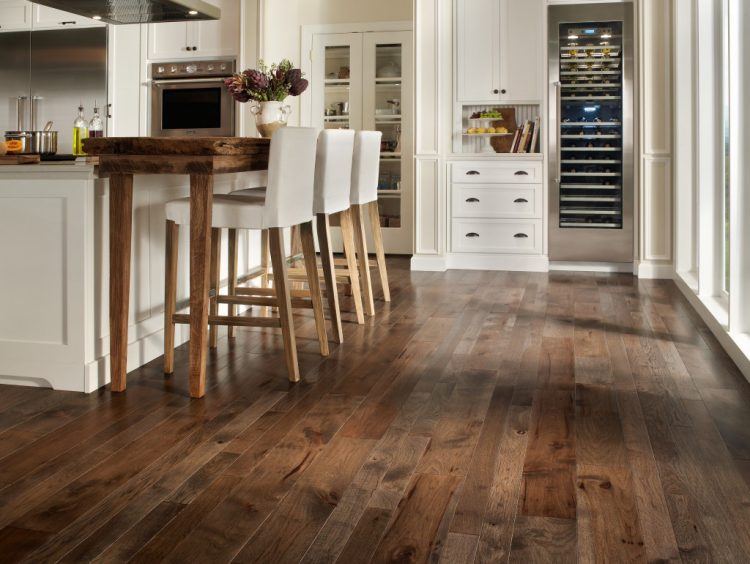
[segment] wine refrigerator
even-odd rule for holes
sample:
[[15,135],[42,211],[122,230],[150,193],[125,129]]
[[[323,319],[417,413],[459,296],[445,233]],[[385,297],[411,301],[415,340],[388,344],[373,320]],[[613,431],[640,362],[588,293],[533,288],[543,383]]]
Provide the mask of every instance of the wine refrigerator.
[[628,263],[634,260],[634,176],[633,13],[632,2],[554,6],[549,7],[549,191],[549,258],[553,261]]

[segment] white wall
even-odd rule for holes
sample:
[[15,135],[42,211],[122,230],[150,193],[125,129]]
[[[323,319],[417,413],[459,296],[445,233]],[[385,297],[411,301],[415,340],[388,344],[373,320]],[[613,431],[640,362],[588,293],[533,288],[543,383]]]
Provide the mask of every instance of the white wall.
[[299,9],[300,25],[322,24],[356,23],[382,21],[407,21],[413,18],[413,5],[412,0],[301,0]]

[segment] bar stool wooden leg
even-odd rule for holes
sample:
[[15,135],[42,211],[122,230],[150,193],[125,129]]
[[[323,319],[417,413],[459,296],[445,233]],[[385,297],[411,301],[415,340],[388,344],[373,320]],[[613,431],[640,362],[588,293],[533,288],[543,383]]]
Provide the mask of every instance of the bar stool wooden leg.
[[299,225],[300,237],[308,283],[319,341],[321,354],[323,356],[327,356],[330,354],[325,325],[325,321],[319,276],[318,272],[312,221]]
[[[238,269],[237,264],[238,254],[237,243],[238,233],[236,229],[228,229],[228,294],[234,296],[236,292]],[[236,307],[233,303],[228,306],[228,315],[231,317],[236,315]],[[234,338],[234,326],[228,326],[228,338]]]
[[[220,287],[221,242],[221,229],[217,228],[212,228],[211,247],[210,278],[210,287],[214,292],[214,296],[210,301],[210,306],[209,313],[212,317],[218,315],[218,295]],[[218,325],[211,325],[209,331],[209,348],[216,348],[218,339]]]
[[164,374],[172,374],[174,369],[174,346],[175,326],[173,318],[176,308],[177,289],[178,257],[179,225],[172,221],[166,221],[166,252],[164,318]]
[[355,242],[361,282],[365,313],[370,316],[375,315],[373,292],[369,264],[369,258],[367,250],[366,235],[364,227],[364,218],[362,206],[356,204],[351,206],[351,212],[355,237]]
[[334,334],[338,343],[343,343],[343,332],[339,302],[334,262],[330,244],[330,226],[328,214],[317,214],[317,229],[320,252],[324,275],[325,279],[326,291]]
[[261,230],[261,257],[260,264],[263,273],[261,277],[261,288],[268,288],[269,278],[268,274],[270,267],[270,256],[269,233],[267,229]]
[[375,249],[380,279],[385,302],[391,301],[387,270],[382,233],[382,229],[380,223],[380,218],[377,200],[367,204],[369,212],[371,227],[373,235],[373,242]]
[[339,215],[343,245],[350,279],[352,296],[354,301],[357,324],[364,324],[364,315],[356,255],[355,235],[351,215],[351,209],[343,210]]
[[279,228],[270,228],[269,233],[269,247],[274,276],[274,286],[279,310],[280,322],[284,342],[286,363],[288,370],[289,380],[297,383],[300,379],[293,319],[284,245],[283,240],[283,230]]

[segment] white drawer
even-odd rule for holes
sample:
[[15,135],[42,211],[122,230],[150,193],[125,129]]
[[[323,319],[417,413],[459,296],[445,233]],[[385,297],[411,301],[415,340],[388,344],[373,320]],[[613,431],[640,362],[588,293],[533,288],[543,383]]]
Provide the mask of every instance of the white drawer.
[[534,220],[488,219],[483,220],[465,219],[452,219],[452,252],[531,254],[542,254],[542,220]]
[[536,162],[494,162],[490,163],[484,162],[457,162],[452,164],[452,183],[508,183],[539,184],[543,182],[542,175],[542,163]]
[[542,218],[542,202],[541,185],[472,184],[452,184],[452,217],[517,218]]

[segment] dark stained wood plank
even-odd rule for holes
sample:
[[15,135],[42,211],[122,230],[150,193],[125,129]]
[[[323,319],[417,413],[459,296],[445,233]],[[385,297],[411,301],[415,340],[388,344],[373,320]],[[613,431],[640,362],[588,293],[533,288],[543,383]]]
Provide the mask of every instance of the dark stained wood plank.
[[544,517],[519,516],[515,524],[514,532],[509,562],[526,563],[574,563],[578,561],[576,554],[577,548],[576,521],[572,519],[563,519]]
[[529,427],[531,411],[530,407],[513,406],[510,410],[507,424],[501,437],[500,455],[498,459],[480,537],[476,560],[478,562],[498,562],[507,560],[510,550],[514,524],[518,510],[522,484],[522,472],[529,433]]
[[608,387],[579,384],[576,388],[576,403],[575,424],[576,464],[626,467],[627,459],[620,418],[617,406],[615,392]]
[[478,537],[474,535],[470,535],[459,533],[449,533],[439,559],[439,563],[452,564],[469,564],[474,562],[478,543]]
[[535,393],[529,441],[523,468],[523,486],[521,514],[531,516],[570,518],[575,518],[576,510],[575,481],[575,418],[572,392],[539,390]]
[[312,465],[257,532],[247,542],[234,561],[241,562],[298,562],[305,553],[319,531],[336,506],[358,470],[373,447],[375,441],[371,439],[356,439],[341,437],[333,442]]
[[630,472],[619,468],[579,465],[577,479],[578,526],[577,530],[578,544],[578,559],[587,562],[628,562],[645,561],[645,551],[640,528],[637,509],[632,491]]
[[750,394],[744,394],[736,390],[714,389],[702,389],[700,393],[704,403],[711,414],[723,440],[734,458],[745,460],[750,460]]
[[437,530],[446,509],[460,482],[460,478],[450,475],[416,474],[401,505],[375,551],[371,562],[413,561],[418,562],[426,560],[431,551]]
[[[377,546],[385,531],[388,525],[391,513],[387,510],[376,508],[367,508],[357,524],[346,545],[340,555],[336,560],[336,564],[347,564],[361,560],[363,555],[368,555],[372,554],[373,548]],[[329,562],[324,559],[317,562]]]

